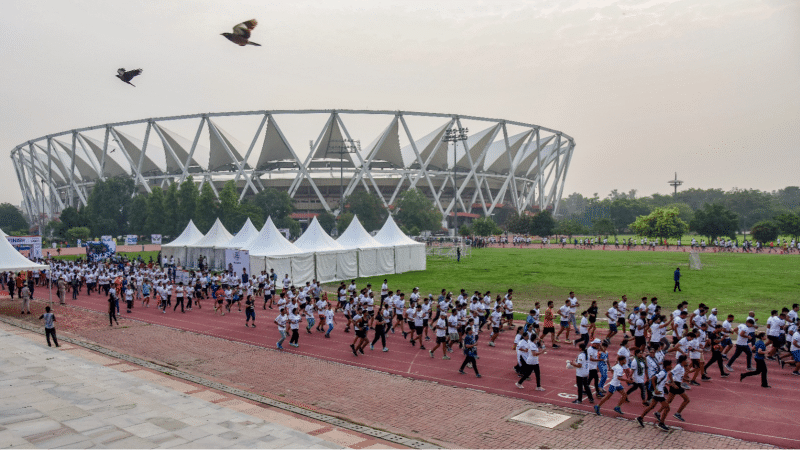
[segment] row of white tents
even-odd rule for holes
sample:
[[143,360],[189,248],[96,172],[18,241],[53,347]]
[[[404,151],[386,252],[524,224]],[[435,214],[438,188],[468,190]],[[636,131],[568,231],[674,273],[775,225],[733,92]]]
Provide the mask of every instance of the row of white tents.
[[248,220],[236,235],[230,235],[218,218],[207,234],[203,235],[191,221],[179,237],[170,243],[162,245],[162,256],[175,258],[184,267],[195,267],[200,256],[206,257],[208,266],[213,270],[223,270],[226,264],[226,249],[248,250],[250,259],[250,274],[256,274],[274,269],[280,280],[286,273],[296,282],[309,281],[313,278],[325,282],[421,270],[426,268],[425,244],[417,242],[405,236],[390,215],[381,230],[373,237],[364,229],[356,216],[337,240],[329,236],[314,218],[302,236],[293,243],[288,241],[269,217],[260,231]]

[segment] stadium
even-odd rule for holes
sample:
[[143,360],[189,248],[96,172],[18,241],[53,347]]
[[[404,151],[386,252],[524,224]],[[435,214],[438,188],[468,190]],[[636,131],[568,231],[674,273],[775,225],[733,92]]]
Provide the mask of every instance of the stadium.
[[23,208],[30,218],[55,218],[65,207],[85,205],[95,181],[112,177],[131,177],[140,192],[150,192],[153,186],[165,187],[191,176],[200,185],[208,183],[217,194],[226,181],[235,180],[241,199],[270,187],[288,191],[297,211],[310,215],[326,211],[338,215],[341,201],[360,188],[377,195],[388,208],[405,189],[416,188],[427,194],[445,218],[443,226],[452,225],[452,217],[490,217],[502,211],[520,213],[550,209],[556,213],[575,145],[573,138],[559,131],[537,125],[506,120],[450,114],[395,111],[346,110],[267,110],[212,113],[153,118],[98,125],[46,135],[16,146],[10,154],[23,196]]

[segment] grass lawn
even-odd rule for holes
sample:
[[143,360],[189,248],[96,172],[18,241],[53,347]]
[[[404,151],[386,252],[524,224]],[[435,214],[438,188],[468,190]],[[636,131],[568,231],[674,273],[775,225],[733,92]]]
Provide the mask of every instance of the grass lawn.
[[[454,260],[428,257],[427,271],[357,279],[359,288],[370,282],[378,292],[384,278],[389,280],[390,289],[401,289],[408,294],[414,286],[420,287],[421,294],[433,293],[436,298],[443,287],[457,295],[462,287],[468,292],[490,290],[493,296],[514,288],[515,311],[523,313],[539,300],[544,308],[547,300],[553,300],[557,309],[573,290],[584,309],[593,300],[598,300],[602,318],[606,309],[623,294],[628,295],[628,309],[638,306],[641,296],[658,297],[663,310],[671,313],[682,299],[688,301],[692,310],[701,302],[719,309],[720,319],[731,312],[741,319],[750,309],[755,311],[760,323],[765,323],[770,311],[800,301],[800,255],[721,253],[701,253],[702,270],[689,270],[689,253],[655,252],[588,251],[568,249],[538,249],[488,248],[472,250],[472,256],[458,263]],[[673,293],[673,272],[677,266],[681,268],[683,292]]]

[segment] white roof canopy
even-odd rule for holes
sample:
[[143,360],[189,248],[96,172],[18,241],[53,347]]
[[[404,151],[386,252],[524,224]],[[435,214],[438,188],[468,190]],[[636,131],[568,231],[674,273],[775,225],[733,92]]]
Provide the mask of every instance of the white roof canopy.
[[10,271],[33,270],[44,270],[49,269],[49,266],[36,263],[28,259],[20,253],[10,244],[6,238],[7,235],[0,229],[0,272]]
[[249,251],[251,256],[279,256],[299,254],[304,253],[293,244],[287,240],[274,224],[270,216],[261,231],[243,248]]
[[234,249],[244,248],[246,244],[256,236],[258,235],[259,231],[251,222],[249,217],[238,233],[226,243],[215,248],[236,248]]
[[344,250],[344,247],[326,233],[319,223],[316,217],[314,217],[306,230],[301,237],[293,244],[302,251],[312,252],[319,251],[329,251]]
[[424,245],[413,240],[408,237],[402,232],[393,219],[391,215],[389,215],[384,225],[379,232],[375,235],[374,239],[381,244],[385,246],[394,246],[417,245]]
[[164,247],[181,247],[190,246],[204,237],[203,233],[200,232],[194,224],[191,219],[187,226],[178,238],[169,243],[161,245]]
[[211,248],[223,245],[230,241],[233,237],[224,227],[218,217],[214,224],[207,234],[201,239],[189,246],[199,248]]
[[359,248],[371,248],[384,247],[380,243],[375,240],[364,228],[356,216],[354,216],[348,227],[336,241],[346,249]]

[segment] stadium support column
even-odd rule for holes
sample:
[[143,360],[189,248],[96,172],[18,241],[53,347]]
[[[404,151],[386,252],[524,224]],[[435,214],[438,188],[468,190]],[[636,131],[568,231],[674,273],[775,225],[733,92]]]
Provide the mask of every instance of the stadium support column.
[[558,213],[558,209],[563,192],[563,189],[565,182],[566,175],[568,171],[572,156],[575,144],[570,138],[570,144],[568,152],[566,156],[561,179],[561,184],[558,190],[558,194],[554,200],[554,216]]

